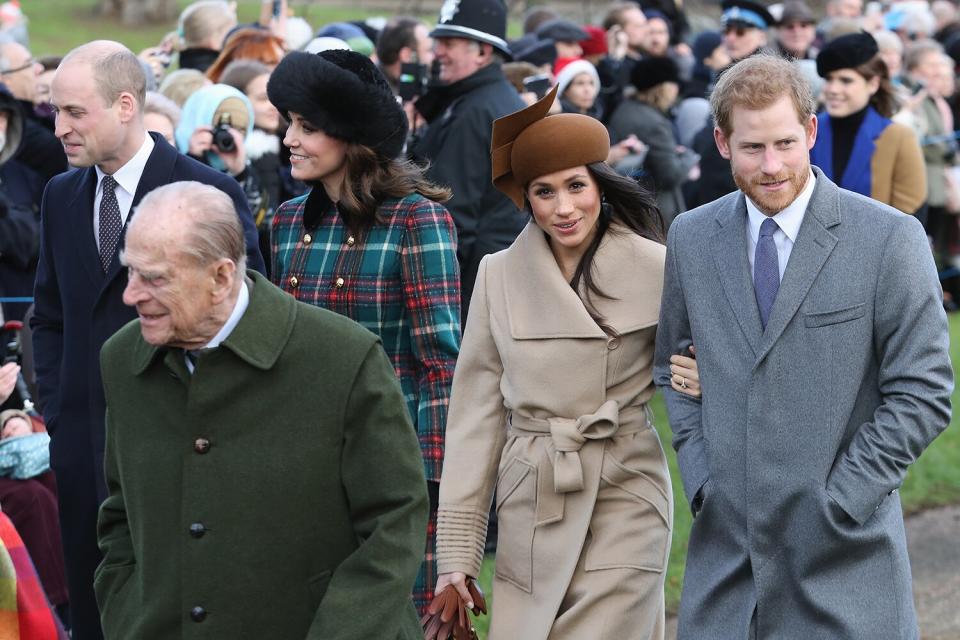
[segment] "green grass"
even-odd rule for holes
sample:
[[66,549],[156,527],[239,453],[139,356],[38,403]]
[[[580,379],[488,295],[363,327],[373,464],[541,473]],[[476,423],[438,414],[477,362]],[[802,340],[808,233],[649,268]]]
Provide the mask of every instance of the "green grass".
[[[911,468],[901,489],[901,497],[905,514],[914,513],[930,507],[960,503],[960,417],[960,387],[953,393],[954,417],[950,426],[923,454]],[[668,612],[675,612],[679,603],[690,528],[692,519],[685,499],[674,452],[670,445],[670,432],[661,395],[658,393],[652,401],[656,427],[664,445],[670,470],[675,500],[675,515],[673,539],[666,581],[666,600]],[[949,317],[951,341],[950,353],[955,369],[960,363],[960,312]],[[493,555],[485,559],[481,572],[480,582],[489,604],[492,600]],[[487,636],[488,616],[482,616],[474,622],[482,640]]]
[[[22,4],[29,21],[30,49],[35,56],[47,55],[62,55],[77,45],[96,39],[108,39],[120,41],[135,52],[157,45],[166,33],[176,29],[176,20],[133,29],[122,25],[119,21],[95,14],[96,0],[31,0]],[[295,14],[304,18],[316,29],[330,22],[360,19],[378,14],[349,7],[349,2],[341,2],[339,6],[325,6],[328,2],[309,2],[298,0],[290,2]],[[240,22],[253,22],[259,17],[260,0],[241,0],[237,3]],[[177,0],[181,8],[190,4],[190,0]],[[435,19],[432,13],[426,19]]]

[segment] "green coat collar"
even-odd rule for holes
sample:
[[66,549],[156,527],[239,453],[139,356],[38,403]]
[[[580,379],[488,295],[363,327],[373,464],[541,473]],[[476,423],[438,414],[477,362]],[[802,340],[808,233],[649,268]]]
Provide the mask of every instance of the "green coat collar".
[[[294,299],[274,286],[262,275],[249,269],[246,276],[251,282],[250,303],[236,327],[221,345],[251,366],[263,370],[268,370],[273,367],[288,341],[296,319],[297,305]],[[149,345],[140,336],[133,350],[133,373],[140,376],[161,355],[171,352],[171,348]]]

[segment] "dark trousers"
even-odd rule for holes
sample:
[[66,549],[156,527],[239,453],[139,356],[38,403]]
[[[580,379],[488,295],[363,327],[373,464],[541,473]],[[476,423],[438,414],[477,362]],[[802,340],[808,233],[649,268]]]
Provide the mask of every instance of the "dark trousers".
[[101,628],[99,612],[93,589],[94,573],[102,558],[97,542],[97,525],[98,504],[91,462],[88,468],[83,467],[76,469],[68,467],[56,469],[59,494],[60,517],[70,603],[71,633],[72,640],[102,640],[103,636]]

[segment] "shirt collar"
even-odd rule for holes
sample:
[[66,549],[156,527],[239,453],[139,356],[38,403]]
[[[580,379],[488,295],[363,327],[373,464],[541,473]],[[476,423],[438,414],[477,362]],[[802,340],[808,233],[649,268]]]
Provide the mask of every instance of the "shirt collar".
[[[773,216],[778,226],[791,241],[795,243],[807,207],[812,196],[815,185],[815,176],[811,170],[804,189],[794,201],[784,209]],[[751,236],[755,241],[759,236],[761,223],[769,217],[759,210],[749,197],[745,197],[748,216],[748,223]]]
[[[149,133],[145,132],[145,140],[135,155],[112,175],[120,187],[132,196],[134,195],[148,160],[156,144]],[[99,166],[95,166],[98,179],[98,189],[105,174]]]
[[250,297],[246,283],[243,283],[240,289],[237,300],[230,316],[220,330],[204,348],[211,349],[218,347],[230,335],[241,319],[249,304]]

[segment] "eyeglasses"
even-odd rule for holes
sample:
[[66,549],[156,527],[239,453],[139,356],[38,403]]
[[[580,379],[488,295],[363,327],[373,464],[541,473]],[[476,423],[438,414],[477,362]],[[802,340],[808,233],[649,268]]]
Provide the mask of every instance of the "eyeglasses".
[[0,71],[0,75],[5,75],[14,73],[22,71],[26,69],[35,67],[37,65],[37,61],[35,59],[31,58],[21,66],[16,68],[8,69]]

